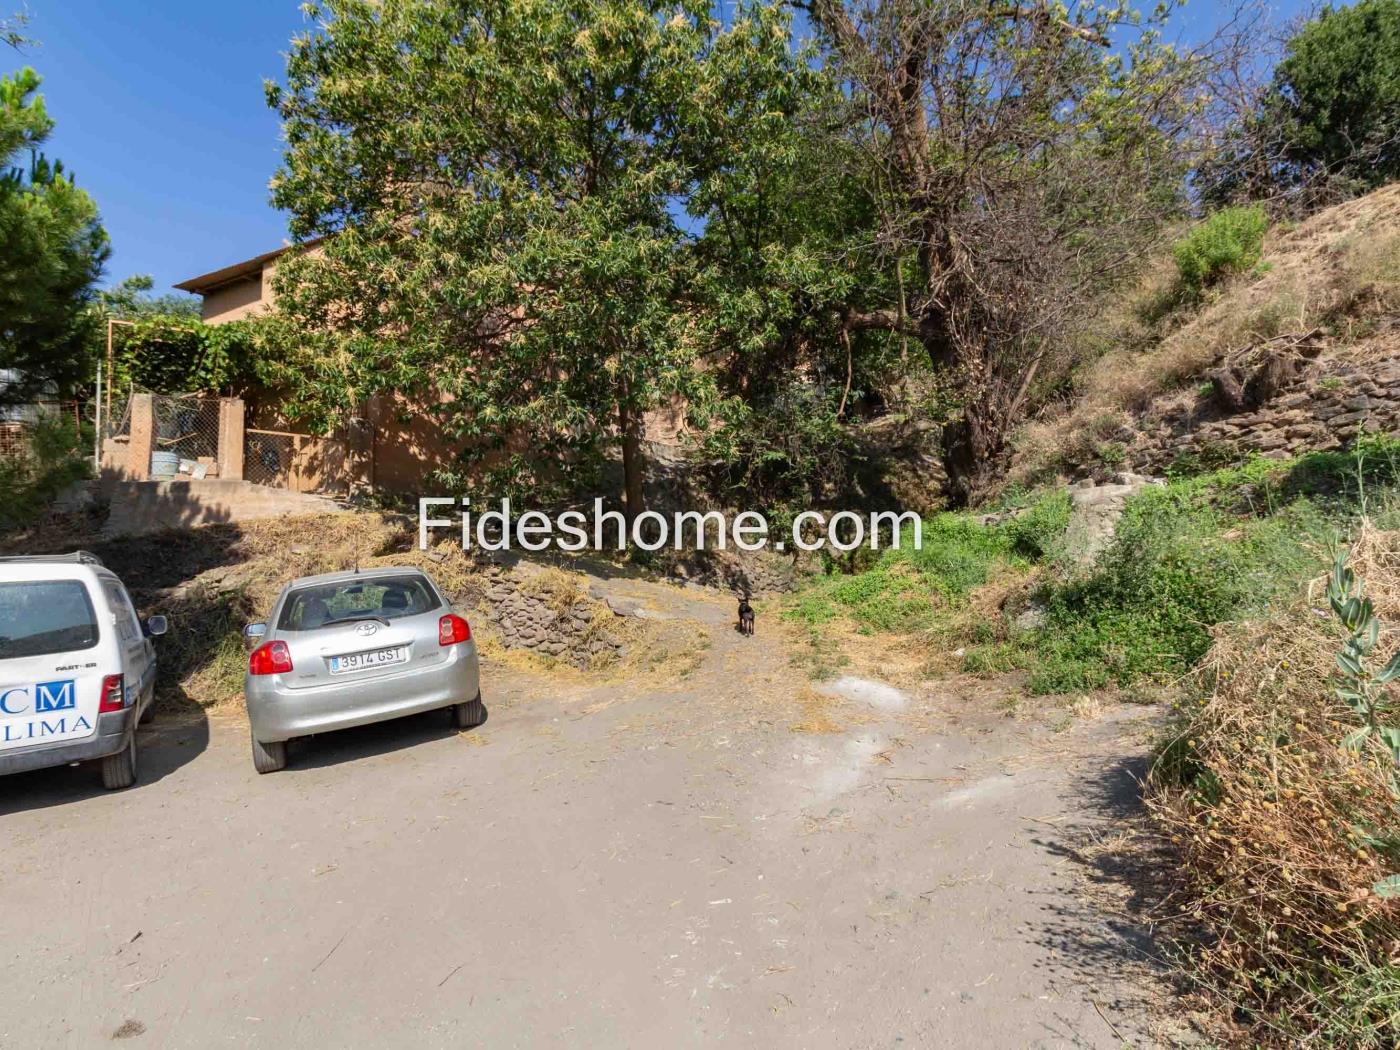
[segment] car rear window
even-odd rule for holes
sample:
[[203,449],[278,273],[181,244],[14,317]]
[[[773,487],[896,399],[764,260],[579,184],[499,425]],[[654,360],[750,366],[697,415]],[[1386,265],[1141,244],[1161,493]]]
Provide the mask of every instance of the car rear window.
[[333,624],[368,617],[379,617],[390,620],[421,614],[438,608],[441,602],[430,583],[422,575],[404,575],[360,580],[352,579],[293,590],[285,603],[277,625],[278,630],[312,630]]
[[40,656],[90,648],[97,644],[99,635],[94,609],[85,585],[77,580],[60,581],[0,582],[0,659]]

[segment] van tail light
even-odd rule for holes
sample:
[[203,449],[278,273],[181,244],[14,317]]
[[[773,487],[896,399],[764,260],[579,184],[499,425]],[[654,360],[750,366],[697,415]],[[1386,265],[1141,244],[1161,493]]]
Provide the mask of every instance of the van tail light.
[[264,643],[250,654],[249,663],[249,673],[254,676],[289,673],[294,669],[288,647],[284,641],[277,640]]
[[99,706],[99,713],[111,713],[123,711],[125,705],[125,699],[124,676],[119,674],[105,676],[102,683]]
[[471,633],[470,628],[466,620],[455,614],[448,614],[441,617],[439,623],[439,645],[446,647],[471,640]]

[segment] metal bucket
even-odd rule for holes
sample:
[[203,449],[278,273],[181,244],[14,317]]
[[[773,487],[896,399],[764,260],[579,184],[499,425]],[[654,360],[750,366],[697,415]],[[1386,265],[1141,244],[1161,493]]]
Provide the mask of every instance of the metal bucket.
[[154,451],[151,456],[150,474],[154,478],[173,478],[178,472],[179,456],[174,452]]

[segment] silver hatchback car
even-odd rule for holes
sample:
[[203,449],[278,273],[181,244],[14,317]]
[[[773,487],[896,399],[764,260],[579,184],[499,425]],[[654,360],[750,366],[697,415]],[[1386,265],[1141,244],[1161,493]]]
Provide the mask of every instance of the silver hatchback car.
[[486,721],[487,712],[481,700],[477,650],[467,621],[453,612],[432,580],[419,569],[395,567],[298,578],[281,591],[267,622],[248,624],[243,635],[251,652],[244,690],[250,723],[253,763],[260,774],[285,768],[287,741],[298,737],[368,724],[433,709],[447,708],[457,728],[472,728]]

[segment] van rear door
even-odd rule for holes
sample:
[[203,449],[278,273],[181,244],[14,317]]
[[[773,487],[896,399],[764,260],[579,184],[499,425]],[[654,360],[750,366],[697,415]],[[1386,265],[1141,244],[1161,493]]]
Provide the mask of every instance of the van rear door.
[[101,635],[94,602],[85,582],[77,579],[0,580],[0,751],[87,737],[96,732],[103,677],[98,648]]

